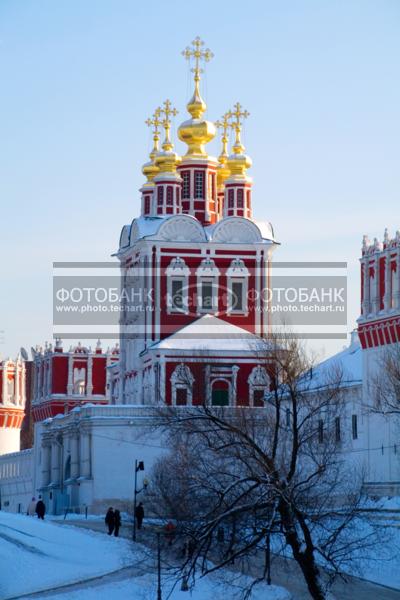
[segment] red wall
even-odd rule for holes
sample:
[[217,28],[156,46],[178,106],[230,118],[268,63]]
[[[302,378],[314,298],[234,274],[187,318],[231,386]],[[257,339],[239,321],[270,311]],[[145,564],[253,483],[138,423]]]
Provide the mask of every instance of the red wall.
[[67,394],[68,372],[68,356],[60,356],[54,355],[52,358],[52,393],[59,394]]

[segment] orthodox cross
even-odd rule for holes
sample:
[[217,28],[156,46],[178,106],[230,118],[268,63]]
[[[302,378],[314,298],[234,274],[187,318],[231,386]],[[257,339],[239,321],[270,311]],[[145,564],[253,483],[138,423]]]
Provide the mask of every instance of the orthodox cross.
[[194,57],[195,67],[191,70],[195,75],[195,81],[200,81],[200,75],[203,71],[200,67],[200,61],[203,60],[208,63],[212,59],[214,55],[208,48],[203,50],[204,42],[197,36],[192,42],[192,49],[188,46],[181,54],[188,60]]
[[158,107],[159,114],[165,115],[162,120],[161,123],[164,128],[165,132],[165,139],[162,147],[165,150],[172,150],[172,144],[170,140],[171,116],[175,116],[179,113],[176,108],[172,107],[170,100],[164,100],[163,107]]
[[232,120],[231,124],[231,128],[235,131],[236,137],[234,148],[234,151],[237,150],[236,153],[241,152],[243,148],[241,142],[240,135],[242,128],[243,124],[243,120],[251,114],[247,110],[243,110],[243,108],[238,101],[234,106],[234,110],[228,112],[228,117]]

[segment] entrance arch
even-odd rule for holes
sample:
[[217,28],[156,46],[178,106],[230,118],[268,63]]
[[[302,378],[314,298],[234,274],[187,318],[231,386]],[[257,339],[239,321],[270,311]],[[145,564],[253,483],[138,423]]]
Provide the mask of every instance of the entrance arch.
[[230,386],[228,381],[221,379],[217,379],[212,384],[212,391],[211,402],[213,406],[229,406],[229,398]]

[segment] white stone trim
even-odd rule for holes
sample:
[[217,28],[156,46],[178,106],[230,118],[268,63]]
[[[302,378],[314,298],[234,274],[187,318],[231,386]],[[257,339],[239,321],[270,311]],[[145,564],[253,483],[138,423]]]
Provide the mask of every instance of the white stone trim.
[[176,367],[170,378],[171,388],[171,399],[172,405],[176,405],[176,398],[178,389],[185,389],[187,392],[187,404],[191,406],[193,399],[193,384],[195,380],[192,373],[190,368],[182,362],[181,364]]

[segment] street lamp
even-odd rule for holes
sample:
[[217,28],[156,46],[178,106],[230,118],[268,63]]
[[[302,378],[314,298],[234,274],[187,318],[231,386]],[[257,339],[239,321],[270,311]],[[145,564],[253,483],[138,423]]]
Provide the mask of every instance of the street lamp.
[[137,475],[138,471],[144,471],[144,462],[136,459],[135,462],[135,468],[134,491],[134,498],[133,531],[133,541],[136,541],[136,512],[137,494],[146,489],[148,484],[147,480],[144,480],[143,488],[141,490],[137,490]]

